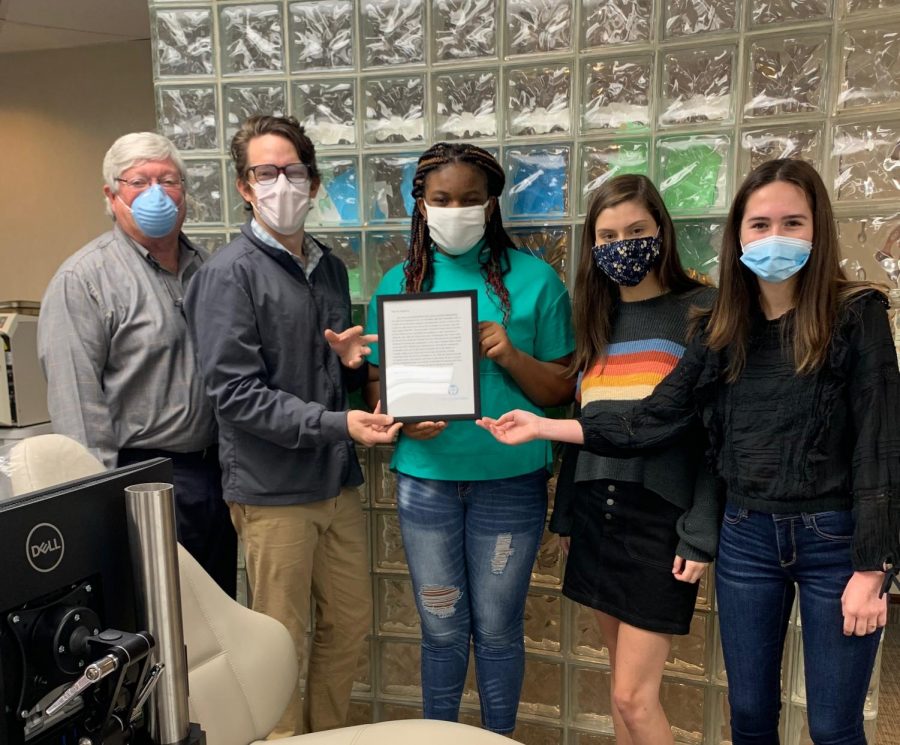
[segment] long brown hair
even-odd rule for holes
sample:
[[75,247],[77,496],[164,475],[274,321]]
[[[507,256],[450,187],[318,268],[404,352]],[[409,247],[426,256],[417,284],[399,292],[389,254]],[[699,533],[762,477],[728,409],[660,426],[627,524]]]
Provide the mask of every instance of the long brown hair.
[[598,218],[604,210],[626,202],[636,201],[650,213],[660,230],[661,252],[655,268],[661,287],[678,294],[703,285],[689,277],[681,265],[676,248],[676,237],[673,222],[657,189],[647,177],[640,175],[621,175],[607,181],[594,192],[585,219],[577,270],[573,306],[573,318],[576,341],[576,349],[568,371],[572,375],[585,370],[592,364],[604,356],[611,337],[616,309],[620,299],[619,286],[595,265],[592,252],[595,240],[595,226]]
[[[412,196],[417,200],[424,197],[426,180],[429,174],[452,163],[464,163],[475,167],[485,175],[488,195],[497,201],[485,228],[486,249],[480,257],[482,274],[489,290],[497,299],[503,312],[504,325],[508,324],[510,313],[510,297],[502,277],[511,269],[507,251],[517,249],[503,226],[499,202],[505,183],[504,170],[490,153],[473,145],[462,143],[437,143],[424,152],[418,161],[413,181]],[[433,253],[428,224],[417,207],[412,214],[410,241],[404,271],[406,292],[413,293],[427,291],[432,287],[434,274]]]
[[834,217],[827,191],[818,173],[809,163],[795,159],[775,159],[762,164],[747,176],[737,193],[727,219],[721,248],[719,293],[710,315],[708,345],[714,350],[728,352],[727,380],[734,383],[745,366],[752,313],[759,310],[759,287],[756,276],[741,262],[740,230],[748,199],[755,191],[776,181],[793,184],[803,191],[810,207],[813,221],[812,251],[809,260],[797,275],[793,321],[786,329],[793,352],[795,369],[798,374],[812,373],[825,361],[841,305],[854,295],[879,286],[869,283],[850,281],[845,276],[839,262],[839,245]]

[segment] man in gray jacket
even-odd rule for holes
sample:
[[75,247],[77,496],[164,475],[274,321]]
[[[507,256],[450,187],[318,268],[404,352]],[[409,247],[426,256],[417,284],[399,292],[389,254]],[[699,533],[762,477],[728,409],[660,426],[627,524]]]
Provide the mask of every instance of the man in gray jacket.
[[277,618],[292,632],[302,670],[312,595],[316,601],[316,621],[306,680],[305,707],[296,694],[273,734],[278,737],[342,726],[346,720],[355,669],[371,620],[371,592],[364,518],[355,488],[363,481],[353,441],[368,445],[393,441],[398,427],[389,416],[348,409],[348,390],[364,385],[368,372],[362,356],[368,351],[359,327],[351,328],[348,277],[344,264],[303,228],[309,202],[319,187],[314,148],[294,118],[255,116],[244,123],[230,145],[240,192],[253,214],[236,239],[214,255],[193,280],[184,306],[198,350],[202,373],[218,420],[225,498],[245,550],[254,609]]
[[207,256],[180,232],[187,212],[184,165],[176,148],[165,138],[150,131],[123,135],[109,148],[103,161],[104,193],[113,228],[85,246],[64,262],[46,289],[39,320],[39,354],[48,383],[48,403],[54,430],[81,442],[110,468],[162,456],[173,462],[178,540],[232,597],[236,587],[237,539],[223,499],[214,416],[202,384],[182,308],[184,290]]

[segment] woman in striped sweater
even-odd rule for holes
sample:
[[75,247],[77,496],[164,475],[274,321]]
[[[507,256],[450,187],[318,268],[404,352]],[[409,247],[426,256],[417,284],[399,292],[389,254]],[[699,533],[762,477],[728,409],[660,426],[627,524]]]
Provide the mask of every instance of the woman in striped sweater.
[[[639,457],[603,457],[572,446],[565,454],[551,526],[569,547],[563,591],[566,596],[595,610],[609,652],[612,671],[612,708],[617,744],[628,745],[673,743],[672,733],[659,701],[660,685],[673,634],[689,633],[699,580],[716,551],[718,510],[715,481],[702,463],[706,440],[698,424],[696,435],[672,447]],[[679,263],[673,223],[657,190],[646,177],[627,175],[610,180],[595,192],[586,219],[575,289],[574,314],[577,347],[570,372],[581,375],[578,390],[580,407],[589,411],[592,406],[621,407],[623,412],[645,397],[674,369],[686,348],[692,306],[710,307],[716,292],[689,278]]]

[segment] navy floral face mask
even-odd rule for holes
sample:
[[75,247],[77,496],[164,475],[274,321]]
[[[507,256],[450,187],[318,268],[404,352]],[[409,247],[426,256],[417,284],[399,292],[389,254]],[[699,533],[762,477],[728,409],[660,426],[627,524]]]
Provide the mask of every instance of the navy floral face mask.
[[592,254],[596,264],[612,281],[619,285],[631,287],[638,285],[655,265],[659,257],[661,249],[661,238],[657,235],[610,242],[592,247]]

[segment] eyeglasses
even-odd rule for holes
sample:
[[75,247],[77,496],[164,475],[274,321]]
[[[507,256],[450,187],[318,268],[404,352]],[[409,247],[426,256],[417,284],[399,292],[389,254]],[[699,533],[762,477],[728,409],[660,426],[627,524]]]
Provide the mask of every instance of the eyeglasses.
[[180,193],[184,187],[184,179],[178,177],[168,176],[157,179],[150,179],[142,177],[136,177],[128,179],[116,178],[115,180],[126,185],[130,188],[136,191],[142,191],[148,188],[154,182],[158,184],[167,192]]
[[283,173],[289,182],[296,184],[301,184],[309,181],[309,169],[304,163],[294,163],[284,166],[278,166],[271,164],[262,164],[250,167],[246,170],[253,175],[256,182],[262,185],[268,185],[274,183],[277,179],[279,175]]

